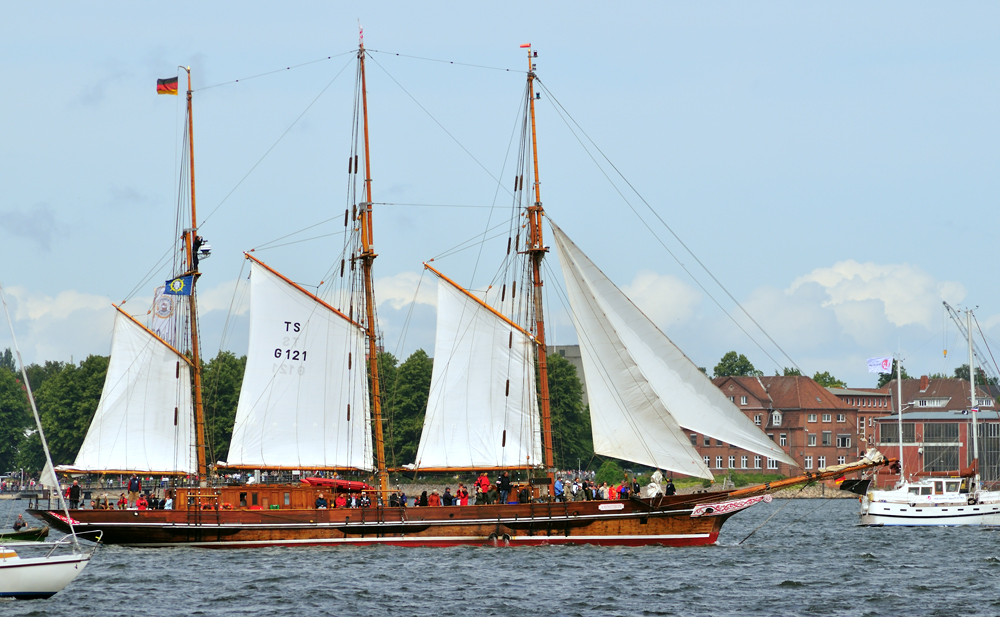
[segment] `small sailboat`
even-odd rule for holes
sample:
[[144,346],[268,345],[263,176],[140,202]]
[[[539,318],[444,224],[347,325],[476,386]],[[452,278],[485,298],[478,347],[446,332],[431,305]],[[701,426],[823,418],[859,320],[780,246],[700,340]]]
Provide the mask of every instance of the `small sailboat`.
[[899,482],[890,490],[870,490],[861,497],[860,524],[867,526],[965,526],[969,525],[992,526],[1000,525],[1000,491],[984,490],[979,469],[979,451],[978,409],[975,376],[975,362],[971,323],[972,311],[966,313],[969,354],[970,395],[969,410],[971,421],[969,425],[973,447],[973,460],[969,467],[951,474],[936,473],[929,477],[907,477],[903,466],[903,427],[901,363],[897,361],[897,414],[900,455]]
[[[41,599],[50,597],[60,591],[76,578],[91,559],[100,542],[100,533],[90,537],[96,542],[89,550],[80,545],[59,490],[60,497],[71,533],[55,542],[33,542],[36,538],[0,538],[0,598],[27,599]],[[47,462],[51,466],[51,457],[17,343],[3,290],[0,285],[0,298],[11,333],[24,385],[28,396]],[[43,537],[48,533],[48,526],[44,526],[44,533],[37,529],[32,532]]]

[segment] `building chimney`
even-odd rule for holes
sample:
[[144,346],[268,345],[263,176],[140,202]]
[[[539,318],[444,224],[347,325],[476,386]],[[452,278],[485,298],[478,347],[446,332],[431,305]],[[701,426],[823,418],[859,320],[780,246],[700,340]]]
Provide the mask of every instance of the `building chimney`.
[[929,385],[929,377],[925,375],[921,376],[920,385],[920,392],[924,392],[928,389]]

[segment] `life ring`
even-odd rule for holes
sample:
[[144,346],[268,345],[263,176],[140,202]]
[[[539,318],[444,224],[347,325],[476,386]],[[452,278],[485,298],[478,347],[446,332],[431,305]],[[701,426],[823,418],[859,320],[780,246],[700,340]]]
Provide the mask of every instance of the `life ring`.
[[968,505],[975,505],[977,502],[976,498],[974,497],[969,497],[968,500]]
[[221,507],[222,510],[232,510],[233,508],[233,506],[229,503],[223,503]]

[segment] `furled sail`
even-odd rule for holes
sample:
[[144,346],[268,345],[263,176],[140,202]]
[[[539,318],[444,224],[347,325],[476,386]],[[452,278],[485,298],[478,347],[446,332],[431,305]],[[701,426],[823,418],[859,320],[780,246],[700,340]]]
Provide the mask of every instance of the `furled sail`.
[[533,358],[533,338],[528,333],[434,270],[438,277],[437,326],[432,377],[425,419],[417,454],[417,467],[422,468],[464,468],[538,466],[543,464]]
[[747,417],[610,281],[550,219],[569,296],[582,354],[590,402],[595,448],[598,453],[707,478],[713,477],[681,427],[719,439],[735,446],[797,466],[796,462],[775,444]]
[[103,391],[94,417],[74,464],[69,466],[60,466],[60,470],[177,473],[193,474],[198,470],[194,442],[190,369],[186,359],[119,308],[115,320],[110,359]]
[[365,337],[362,327],[248,254],[251,264],[251,299],[249,349],[227,464],[234,467],[315,469],[348,468],[368,470],[372,469],[372,447]]

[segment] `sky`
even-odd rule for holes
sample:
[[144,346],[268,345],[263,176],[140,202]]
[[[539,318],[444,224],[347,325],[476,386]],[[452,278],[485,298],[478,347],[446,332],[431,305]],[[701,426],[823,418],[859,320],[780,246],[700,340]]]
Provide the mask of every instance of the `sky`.
[[[359,19],[367,48],[374,202],[377,297],[385,347],[401,360],[420,347],[433,356],[435,292],[421,264],[482,233],[502,215],[513,181],[511,141],[525,82],[524,42],[537,51],[539,165],[545,211],[697,365],[711,369],[731,349],[745,354],[765,375],[795,365],[808,375],[826,370],[855,388],[875,385],[864,360],[897,353],[911,374],[949,373],[968,361],[964,343],[940,303],[972,308],[991,348],[1000,333],[1000,293],[990,263],[1000,184],[1000,39],[996,35],[1000,6],[983,2],[696,3],[636,2],[624,9],[599,2],[542,3],[525,10],[502,5],[298,2],[288,5],[249,1],[159,5],[130,3],[6,5],[0,47],[5,73],[0,105],[0,274],[25,362],[72,361],[109,353],[114,302],[144,316],[156,287],[169,273],[156,266],[174,243],[184,97],[156,96],[154,82],[190,65],[193,74],[196,180],[200,229],[215,251],[201,266],[200,301],[205,356],[226,349],[246,353],[245,250],[302,284],[316,287],[339,258]],[[436,267],[472,289],[486,284],[504,253],[495,240],[436,260]],[[546,274],[548,343],[575,344],[555,254],[550,252]],[[12,345],[4,327],[0,349]]]

